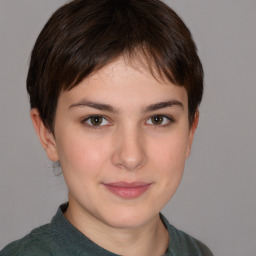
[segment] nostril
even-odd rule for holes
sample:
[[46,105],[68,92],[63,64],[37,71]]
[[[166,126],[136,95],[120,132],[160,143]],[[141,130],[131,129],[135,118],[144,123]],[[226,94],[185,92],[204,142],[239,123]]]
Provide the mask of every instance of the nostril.
[[130,171],[139,169],[144,165],[145,165],[147,157],[146,156],[146,152],[143,143],[140,141],[129,138],[123,138],[123,139],[115,150],[113,154],[113,164],[118,167],[124,169],[128,170]]

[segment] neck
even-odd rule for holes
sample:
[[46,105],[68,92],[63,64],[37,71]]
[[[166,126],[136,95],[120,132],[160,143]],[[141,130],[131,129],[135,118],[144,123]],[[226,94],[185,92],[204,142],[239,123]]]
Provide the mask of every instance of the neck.
[[162,222],[159,215],[155,216],[152,220],[139,227],[133,228],[117,228],[109,226],[101,222],[90,215],[81,214],[77,214],[77,211],[72,211],[72,207],[68,207],[68,208],[64,215],[76,228],[91,240],[103,248],[114,253],[119,255],[130,256],[146,256],[150,255],[155,256],[163,255],[166,251],[168,246],[169,239],[168,232]]

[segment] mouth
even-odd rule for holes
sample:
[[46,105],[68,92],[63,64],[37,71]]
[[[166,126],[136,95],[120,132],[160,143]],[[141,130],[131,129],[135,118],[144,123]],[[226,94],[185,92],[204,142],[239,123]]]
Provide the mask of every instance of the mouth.
[[119,197],[126,199],[133,199],[139,197],[145,193],[150,187],[152,184],[153,183],[137,182],[133,182],[129,183],[125,182],[116,182],[112,183],[103,183],[103,184],[110,192]]

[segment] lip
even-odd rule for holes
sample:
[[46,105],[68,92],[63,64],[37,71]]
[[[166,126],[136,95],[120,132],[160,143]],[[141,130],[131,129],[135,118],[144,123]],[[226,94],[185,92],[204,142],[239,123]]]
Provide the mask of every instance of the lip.
[[103,184],[110,192],[119,197],[126,199],[133,199],[139,197],[143,194],[149,189],[152,184],[153,183],[139,182],[141,181],[137,182],[138,181],[134,182],[121,182],[107,183],[103,183]]

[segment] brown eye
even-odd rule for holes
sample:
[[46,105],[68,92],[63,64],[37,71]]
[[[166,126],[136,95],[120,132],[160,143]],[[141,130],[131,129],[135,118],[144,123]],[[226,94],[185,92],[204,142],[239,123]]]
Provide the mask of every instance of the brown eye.
[[156,116],[152,116],[151,119],[152,124],[157,125],[161,125],[163,123],[164,117],[160,115],[154,115]]
[[95,127],[99,127],[106,126],[110,125],[110,123],[105,117],[96,115],[93,115],[86,118],[86,119],[82,121],[82,123],[86,123],[88,126]]
[[164,127],[169,125],[174,122],[173,118],[170,117],[165,115],[155,115],[153,116],[152,116],[148,119],[146,123],[150,125],[158,126],[160,127]]
[[92,116],[94,117],[90,117],[90,121],[93,126],[98,126],[102,124],[103,118],[100,116]]

